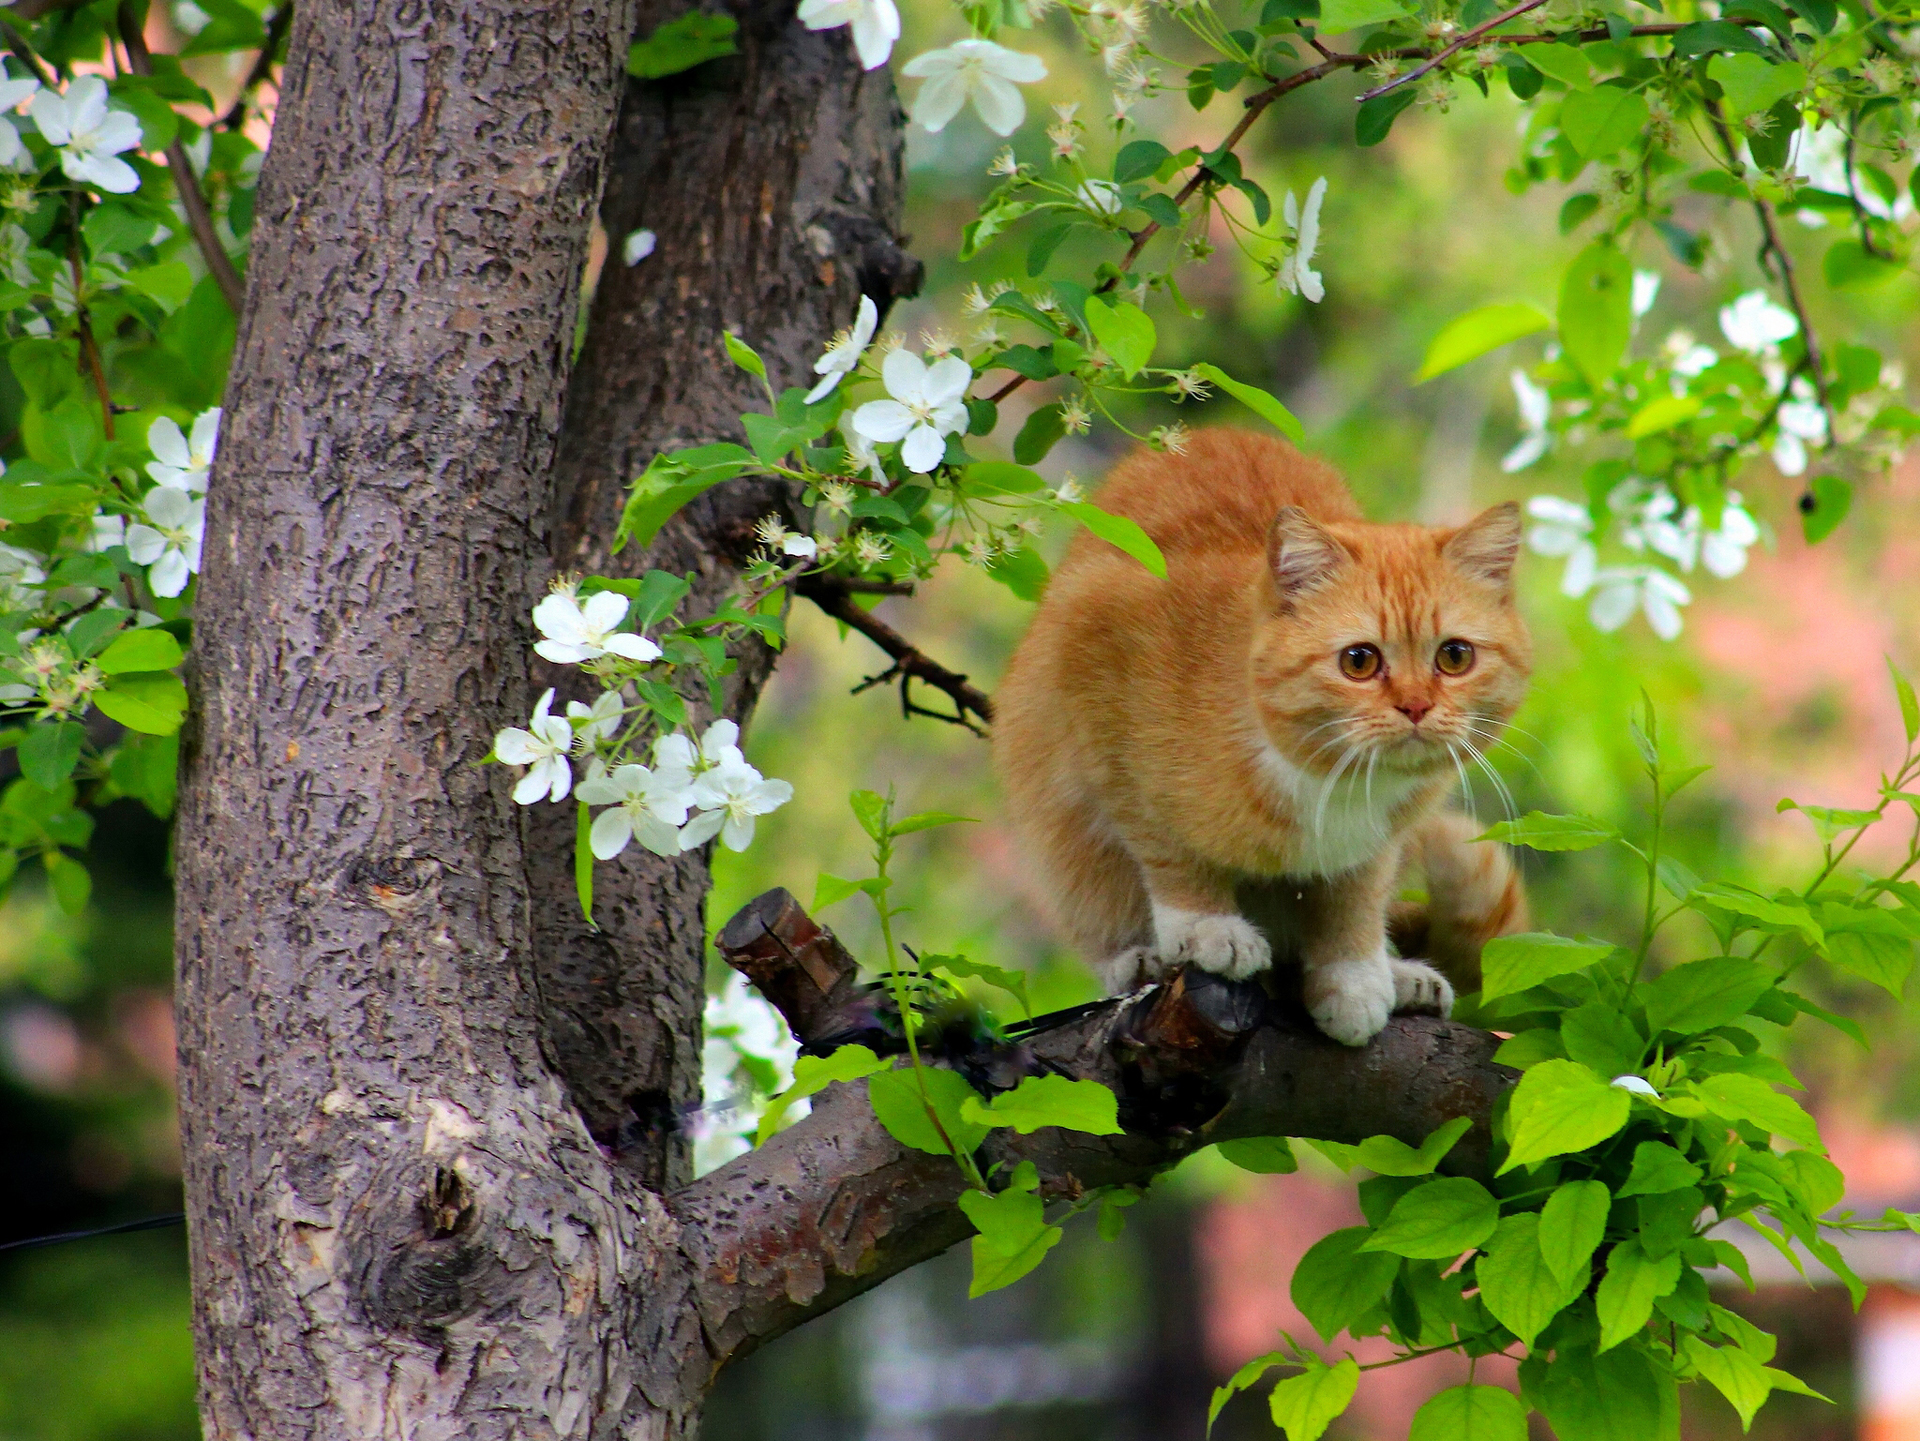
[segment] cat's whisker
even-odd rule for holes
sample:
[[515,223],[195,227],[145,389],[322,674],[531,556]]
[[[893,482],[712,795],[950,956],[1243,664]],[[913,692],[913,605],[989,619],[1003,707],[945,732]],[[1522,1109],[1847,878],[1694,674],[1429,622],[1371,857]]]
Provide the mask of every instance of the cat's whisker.
[[1535,761],[1496,733],[1485,731],[1468,721],[1464,726],[1469,732],[1511,752],[1523,763],[1530,767],[1538,775],[1543,775]]
[[1390,837],[1391,830],[1374,811],[1372,799],[1372,788],[1374,773],[1380,754],[1377,748],[1369,753],[1365,784],[1365,794],[1366,810],[1370,827],[1385,837]]
[[1342,756],[1323,787],[1315,817],[1315,836],[1323,834],[1324,819],[1332,793],[1349,764],[1358,756],[1362,744],[1357,740]]
[[1506,818],[1510,821],[1518,818],[1510,791],[1503,780],[1481,752],[1476,749],[1469,742],[1461,742],[1476,764],[1486,775],[1500,798],[1506,814]]
[[1446,742],[1446,748],[1459,776],[1461,798],[1466,808],[1469,817],[1477,824],[1478,820],[1475,801],[1470,781],[1455,745],[1451,742]]

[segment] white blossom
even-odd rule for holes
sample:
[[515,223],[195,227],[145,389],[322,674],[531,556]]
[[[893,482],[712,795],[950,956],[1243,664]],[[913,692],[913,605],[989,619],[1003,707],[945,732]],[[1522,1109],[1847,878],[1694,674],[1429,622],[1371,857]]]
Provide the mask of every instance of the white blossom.
[[1827,412],[1816,402],[1802,397],[1781,404],[1776,417],[1777,433],[1771,455],[1782,476],[1795,477],[1804,473],[1808,464],[1807,443],[1824,444],[1828,437]]
[[1661,287],[1662,278],[1657,271],[1635,270],[1632,277],[1631,314],[1636,319],[1642,317],[1652,309]]
[[1587,509],[1557,496],[1541,495],[1528,500],[1527,510],[1536,522],[1527,537],[1528,547],[1538,554],[1549,557],[1564,557],[1568,560],[1561,584],[1561,592],[1572,599],[1584,595],[1591,586],[1597,569],[1597,549],[1592,539],[1593,521]]
[[1000,136],[1010,136],[1025,119],[1025,101],[1015,84],[1038,82],[1049,73],[1040,57],[1007,49],[989,40],[969,39],[915,57],[901,69],[904,76],[925,79],[911,106],[911,118],[931,133],[941,131],[970,100],[985,125]]
[[929,366],[917,355],[900,349],[889,354],[882,365],[882,379],[891,398],[866,402],[854,413],[851,423],[853,430],[873,443],[902,441],[901,459],[912,472],[925,474],[938,466],[945,452],[944,436],[964,429],[968,419],[962,398],[973,377],[968,362],[956,356],[943,357]]
[[1076,191],[1076,197],[1084,208],[1097,215],[1110,217],[1119,215],[1125,207],[1121,189],[1111,181],[1099,179],[1090,179],[1081,183]]
[[555,693],[551,687],[538,699],[527,728],[510,727],[497,733],[493,747],[495,756],[504,763],[531,767],[514,788],[513,799],[521,805],[531,805],[544,794],[555,803],[565,799],[573,783],[569,755],[573,742],[573,728],[566,719],[549,714]]
[[[41,88],[40,83],[33,79],[0,78],[0,112],[11,112]],[[10,120],[0,119],[0,168],[11,168],[27,153],[18,131]]]
[[1299,294],[1308,301],[1317,303],[1325,297],[1322,276],[1309,267],[1317,249],[1321,208],[1327,188],[1326,177],[1319,177],[1309,190],[1303,207],[1297,202],[1291,189],[1286,192],[1283,202],[1283,217],[1292,234],[1291,246],[1279,269],[1278,280],[1280,287],[1287,292]]
[[1507,473],[1514,473],[1535,463],[1550,447],[1552,437],[1547,427],[1551,416],[1551,399],[1546,389],[1536,384],[1520,370],[1515,369],[1510,377],[1522,426],[1522,437],[1501,461],[1501,469]]
[[582,781],[576,792],[579,799],[591,805],[607,806],[594,820],[589,833],[589,844],[594,857],[603,860],[618,856],[633,839],[658,856],[677,855],[682,848],[681,826],[685,823],[693,798],[690,771],[678,765],[664,765],[652,770],[640,764],[625,764],[614,769],[610,774]]
[[1588,611],[1592,623],[1603,632],[1618,630],[1638,610],[1643,612],[1651,628],[1662,640],[1674,640],[1683,628],[1679,607],[1689,604],[1692,595],[1685,585],[1662,568],[1647,565],[1602,568],[1594,576],[1594,594]]
[[657,246],[657,234],[650,228],[640,228],[634,230],[627,235],[622,247],[622,257],[626,266],[631,267],[653,254]]
[[703,734],[697,749],[687,736],[677,733],[656,740],[654,751],[655,767],[683,769],[696,776],[723,765],[745,763],[738,745],[739,728],[732,720],[720,719],[710,724]]
[[574,594],[557,590],[543,599],[533,610],[532,619],[545,638],[533,647],[542,658],[559,663],[581,663],[610,654],[640,662],[655,661],[662,653],[658,645],[643,636],[615,630],[630,608],[628,598],[615,591],[601,591],[588,598],[583,606]]
[[687,823],[681,838],[686,850],[705,843],[718,833],[727,848],[743,852],[752,841],[757,817],[769,813],[790,801],[794,792],[790,782],[767,778],[737,755],[697,777],[692,788],[693,801],[702,812]]
[[99,76],[85,75],[74,79],[63,94],[40,88],[32,97],[28,111],[44,139],[59,150],[62,171],[71,179],[92,184],[110,193],[129,193],[139,189],[139,174],[117,155],[140,144],[141,132],[137,119],[128,112],[108,109],[108,86]]
[[158,486],[149,492],[143,504],[147,522],[129,525],[125,535],[129,557],[137,564],[149,566],[149,584],[155,595],[169,598],[179,596],[200,566],[204,527],[205,501],[173,486]]
[[1626,1074],[1611,1079],[1610,1086],[1635,1094],[1657,1099],[1659,1092],[1647,1081],[1638,1075]]
[[[755,1120],[748,1105],[756,1089],[769,1085],[776,1092],[790,1087],[800,1048],[775,1010],[750,988],[740,973],[730,972],[720,992],[708,995],[703,1019],[705,1032],[702,1054],[702,1106],[690,1124],[694,1145],[695,1174],[704,1174],[750,1149]],[[809,1114],[810,1103],[803,1098],[792,1104],[789,1115],[796,1118]]]
[[796,15],[806,28],[818,31],[850,24],[855,49],[864,69],[871,70],[885,64],[900,34],[901,22],[894,0],[802,0]]
[[812,560],[818,557],[818,543],[813,537],[797,534],[789,534],[781,541],[781,548],[785,555]]
[[1728,494],[1723,510],[1720,528],[1702,536],[1702,563],[1709,572],[1720,579],[1729,579],[1741,572],[1747,564],[1747,550],[1760,539],[1759,527],[1743,506],[1738,492]]
[[577,701],[568,702],[566,710],[568,719],[576,728],[574,741],[575,749],[584,755],[591,753],[602,740],[610,740],[617,734],[625,712],[625,702],[620,690],[603,691],[590,706]]
[[176,422],[164,416],[154,421],[148,432],[148,444],[156,459],[145,467],[149,476],[160,484],[194,492],[203,492],[207,489],[210,469],[215,457],[222,410],[216,407],[202,413],[193,420],[190,436],[184,435]]
[[1737,348],[1750,354],[1759,354],[1796,335],[1799,330],[1799,322],[1792,312],[1774,303],[1764,290],[1755,289],[1740,296],[1719,312],[1720,326],[1728,341]]
[[862,294],[855,323],[852,328],[835,336],[815,363],[813,369],[821,378],[805,397],[806,404],[813,404],[828,394],[848,375],[856,369],[877,328],[877,307],[871,297]]
[[[1719,354],[1709,346],[1698,343],[1692,333],[1685,329],[1675,329],[1662,346],[1677,377],[1693,378],[1719,362]],[[1684,393],[1685,386],[1677,384],[1672,387],[1676,394]]]

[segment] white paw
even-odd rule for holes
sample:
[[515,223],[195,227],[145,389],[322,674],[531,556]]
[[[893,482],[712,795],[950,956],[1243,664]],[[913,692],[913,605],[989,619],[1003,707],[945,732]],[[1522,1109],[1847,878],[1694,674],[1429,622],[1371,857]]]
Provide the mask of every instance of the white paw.
[[1306,971],[1303,995],[1310,1015],[1323,1033],[1342,1044],[1357,1047],[1365,1044],[1386,1025],[1396,1002],[1396,978],[1386,956],[1320,965]]
[[1160,979],[1168,968],[1150,946],[1136,946],[1121,950],[1094,965],[1108,995],[1124,995]]
[[1168,967],[1190,964],[1233,980],[1245,979],[1271,966],[1271,950],[1267,941],[1252,925],[1238,915],[1193,913],[1156,905],[1154,915],[1158,954]]
[[1432,967],[1422,962],[1391,958],[1389,962],[1394,978],[1394,1011],[1437,1015],[1442,1018],[1449,1017],[1454,1001],[1454,991],[1446,977]]

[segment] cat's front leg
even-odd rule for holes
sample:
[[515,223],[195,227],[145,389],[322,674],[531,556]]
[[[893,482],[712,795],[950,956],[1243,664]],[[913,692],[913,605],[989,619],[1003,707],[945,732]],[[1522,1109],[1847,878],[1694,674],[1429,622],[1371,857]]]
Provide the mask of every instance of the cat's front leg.
[[1236,910],[1232,879],[1202,867],[1167,863],[1142,865],[1150,898],[1155,953],[1164,971],[1188,964],[1235,980],[1247,978],[1271,967],[1272,955],[1268,940]]
[[1305,1005],[1321,1032],[1349,1047],[1363,1045],[1380,1031],[1395,1011],[1450,1012],[1453,999],[1451,985],[1431,966],[1390,956],[1385,931],[1385,910],[1396,870],[1394,855],[1386,854],[1350,872],[1303,887],[1302,944]]

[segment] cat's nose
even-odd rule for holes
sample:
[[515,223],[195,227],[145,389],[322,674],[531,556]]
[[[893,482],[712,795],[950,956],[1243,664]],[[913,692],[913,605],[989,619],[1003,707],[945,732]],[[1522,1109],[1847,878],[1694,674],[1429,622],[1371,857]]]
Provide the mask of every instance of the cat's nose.
[[1407,716],[1412,723],[1417,726],[1424,716],[1432,710],[1433,706],[1431,702],[1418,700],[1410,700],[1396,705],[1395,709]]

